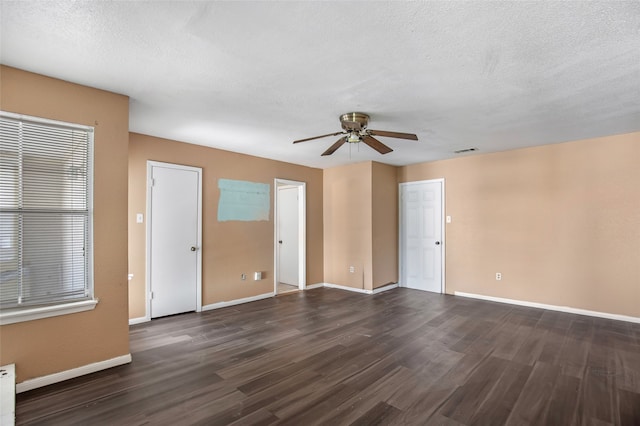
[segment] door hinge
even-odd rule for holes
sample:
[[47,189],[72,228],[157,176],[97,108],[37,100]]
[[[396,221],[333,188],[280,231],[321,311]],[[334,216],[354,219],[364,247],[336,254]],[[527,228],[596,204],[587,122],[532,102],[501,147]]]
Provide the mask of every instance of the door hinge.
[[152,300],[154,297],[154,293],[152,292],[149,293],[150,300]]
[[152,178],[150,180],[150,187],[154,187],[155,185],[155,180],[156,179]]

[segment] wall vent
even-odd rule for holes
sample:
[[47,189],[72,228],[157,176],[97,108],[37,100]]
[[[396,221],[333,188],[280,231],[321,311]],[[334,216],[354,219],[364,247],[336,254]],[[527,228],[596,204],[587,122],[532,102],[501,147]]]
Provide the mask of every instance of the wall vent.
[[476,151],[479,149],[475,147],[470,147],[472,148],[468,148],[456,150],[454,152],[455,154],[459,154],[464,153]]

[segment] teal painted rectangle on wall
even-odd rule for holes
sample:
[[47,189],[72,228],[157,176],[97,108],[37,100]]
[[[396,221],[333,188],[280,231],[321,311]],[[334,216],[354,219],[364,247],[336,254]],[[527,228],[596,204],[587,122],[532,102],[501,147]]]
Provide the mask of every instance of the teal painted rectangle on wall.
[[270,212],[270,184],[224,179],[218,179],[218,185],[220,196],[218,206],[218,221],[268,221]]

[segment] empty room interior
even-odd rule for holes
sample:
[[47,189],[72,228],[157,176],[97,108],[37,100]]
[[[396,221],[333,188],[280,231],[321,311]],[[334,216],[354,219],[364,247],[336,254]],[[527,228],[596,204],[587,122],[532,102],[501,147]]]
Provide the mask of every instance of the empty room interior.
[[0,424],[67,424],[516,425],[640,425],[640,3],[636,1],[552,2],[101,2],[0,0]]

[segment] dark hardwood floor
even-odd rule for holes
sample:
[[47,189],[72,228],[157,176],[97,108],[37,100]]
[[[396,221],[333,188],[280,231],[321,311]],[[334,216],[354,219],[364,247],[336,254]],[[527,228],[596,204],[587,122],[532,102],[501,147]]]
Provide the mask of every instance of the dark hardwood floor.
[[229,424],[342,425],[410,424],[415,425],[640,425],[640,324],[601,319],[401,289],[396,289],[373,296],[321,288],[214,311],[173,316],[130,327],[133,363],[17,395],[17,424],[104,425],[225,425]]

